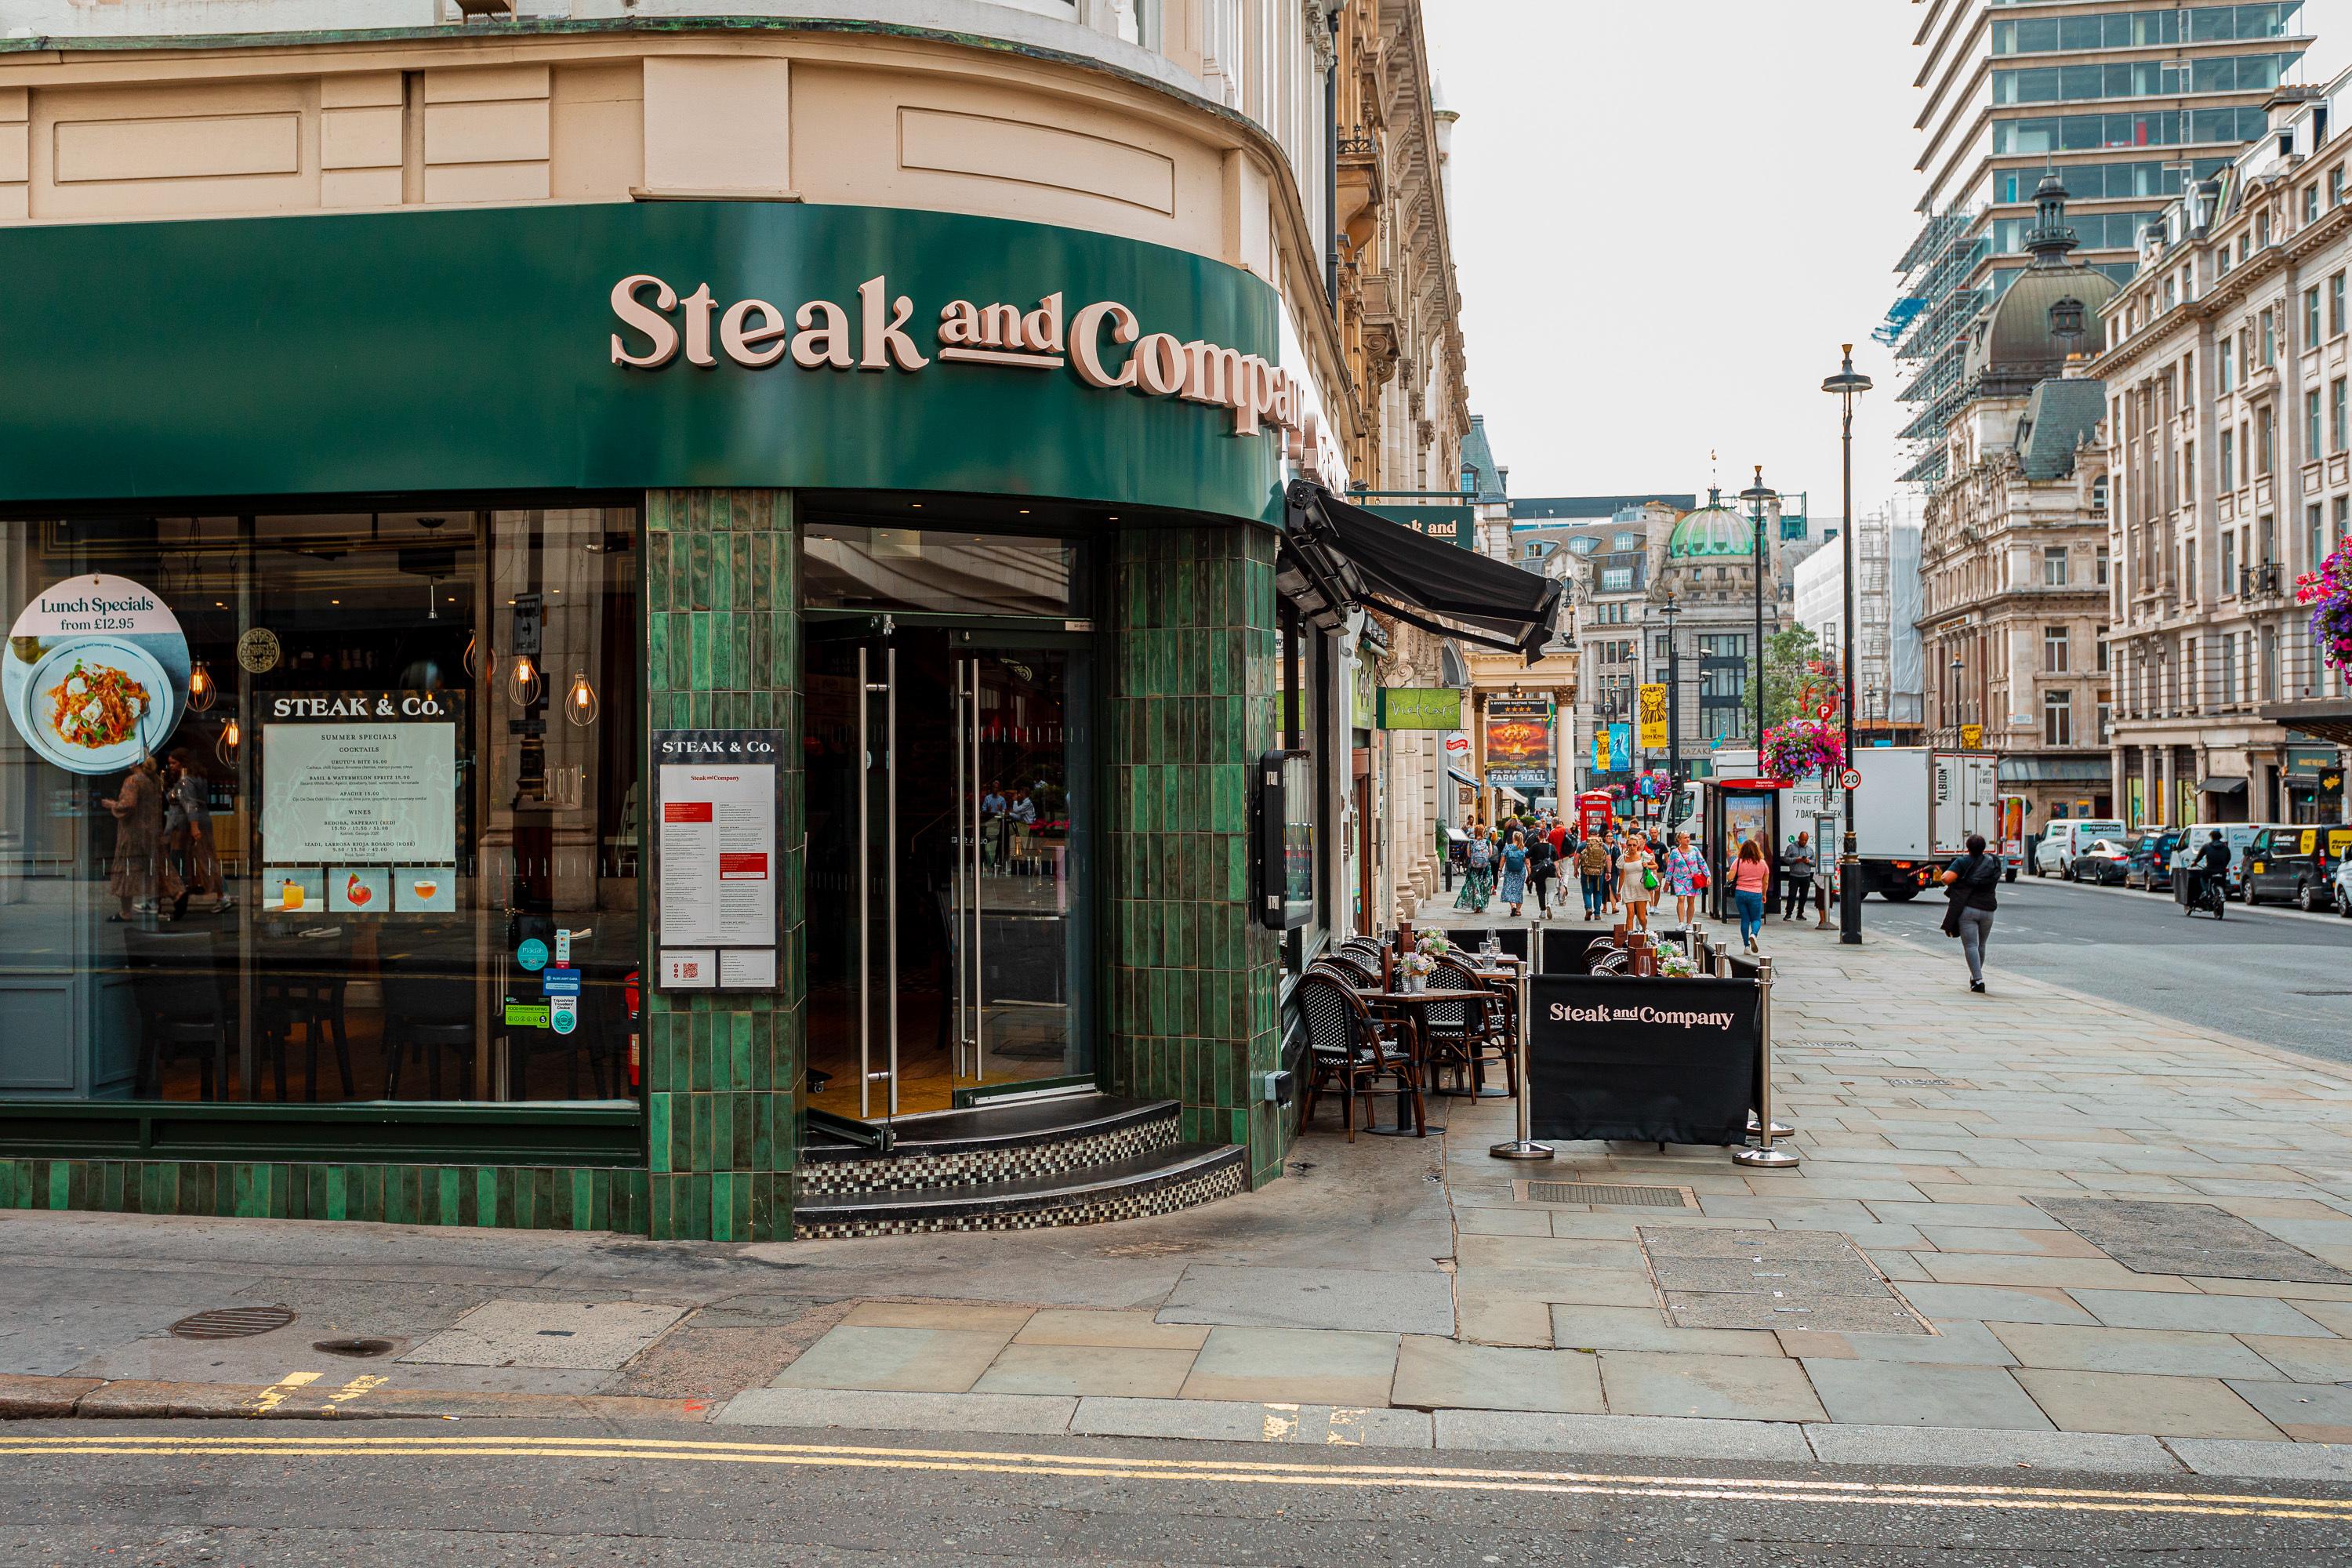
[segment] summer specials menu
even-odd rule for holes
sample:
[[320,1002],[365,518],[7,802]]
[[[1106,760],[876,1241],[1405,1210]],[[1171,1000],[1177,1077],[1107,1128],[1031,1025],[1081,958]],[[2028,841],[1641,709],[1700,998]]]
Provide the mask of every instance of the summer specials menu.
[[775,731],[659,731],[654,738],[659,785],[659,933],[662,983],[672,989],[766,989],[774,985],[777,920],[776,765],[782,737]]
[[448,693],[408,692],[279,695],[263,699],[263,831],[268,858],[278,863],[429,866],[453,863],[456,857],[457,732],[456,699]]

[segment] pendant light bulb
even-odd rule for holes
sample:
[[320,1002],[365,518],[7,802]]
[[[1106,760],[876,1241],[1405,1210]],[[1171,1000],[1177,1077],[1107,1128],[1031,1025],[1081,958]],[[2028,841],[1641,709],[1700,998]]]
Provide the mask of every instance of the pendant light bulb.
[[231,717],[226,722],[215,745],[215,755],[224,765],[234,766],[241,742],[241,731],[237,719]]
[[190,710],[200,712],[209,710],[216,699],[217,689],[205,663],[198,662],[191,673],[188,689]]
[[594,724],[600,713],[600,703],[596,693],[583,670],[576,671],[566,696],[564,706],[567,719],[575,727],[585,728]]
[[498,661],[494,649],[484,647],[478,635],[469,638],[461,661],[468,677],[477,680],[488,681],[496,679]]
[[528,654],[517,654],[509,668],[505,684],[509,698],[516,707],[527,709],[539,698],[544,685],[532,657]]

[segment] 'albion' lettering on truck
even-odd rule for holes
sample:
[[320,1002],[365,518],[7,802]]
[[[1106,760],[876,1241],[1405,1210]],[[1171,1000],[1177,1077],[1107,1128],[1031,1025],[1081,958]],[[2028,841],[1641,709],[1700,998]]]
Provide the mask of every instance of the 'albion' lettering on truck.
[[[1257,355],[1164,331],[1146,332],[1134,310],[1114,300],[1087,303],[1065,318],[1065,297],[1057,290],[1028,310],[1011,304],[951,300],[940,310],[934,346],[937,359],[1055,371],[1066,365],[1088,386],[1189,401],[1230,411],[1233,436],[1281,432],[1290,457],[1316,454],[1320,437],[1304,390],[1290,373]],[[706,282],[684,295],[655,274],[634,274],[618,280],[610,295],[611,309],[634,338],[615,331],[609,339],[612,363],[629,369],[658,370],[680,357],[700,368],[715,368],[722,359],[749,370],[767,370],[786,359],[804,370],[920,372],[933,362],[907,330],[914,307],[908,295],[889,295],[885,276],[859,285],[855,333],[847,309],[826,300],[807,300],[790,311],[758,298],[720,304]]]

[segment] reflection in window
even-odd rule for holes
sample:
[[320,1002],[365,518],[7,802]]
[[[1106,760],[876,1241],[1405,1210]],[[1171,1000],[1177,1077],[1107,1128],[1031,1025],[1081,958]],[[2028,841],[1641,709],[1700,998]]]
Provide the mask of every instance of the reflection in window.
[[[79,518],[0,527],[0,588],[16,625],[0,669],[9,716],[0,738],[0,987],[17,1028],[0,1049],[0,1093],[84,1099],[356,1100],[617,1098],[629,1094],[627,983],[636,960],[639,647],[634,511],[592,509],[493,511],[443,507],[364,514]],[[65,737],[42,695],[58,688],[124,731]],[[569,1010],[541,971],[568,958],[581,983]]]
[[804,532],[803,599],[807,607],[1063,617],[1073,612],[1076,546],[1066,541],[814,521]]

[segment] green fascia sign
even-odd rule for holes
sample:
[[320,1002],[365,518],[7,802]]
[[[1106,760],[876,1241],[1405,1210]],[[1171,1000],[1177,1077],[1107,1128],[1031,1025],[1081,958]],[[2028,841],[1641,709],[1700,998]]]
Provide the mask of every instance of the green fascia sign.
[[[657,202],[0,228],[0,503],[22,513],[53,502],[435,491],[738,487],[920,490],[1040,496],[1278,521],[1285,415],[1275,291],[1244,270],[1189,252],[1087,231],[958,214],[799,204]],[[1214,381],[1248,382],[1250,415],[1233,407],[1190,395]],[[1145,385],[1096,385],[1088,371]]]
[[2290,744],[2287,748],[2284,773],[2290,778],[2311,780],[2337,768],[2337,751],[2333,745],[2319,746]]
[[1421,689],[1382,688],[1380,692],[1379,723],[1384,730],[1459,730],[1463,728],[1463,692],[1455,688]]
[[1468,505],[1431,505],[1365,504],[1364,510],[1440,542],[1453,543],[1464,549],[1475,549],[1475,509]]

